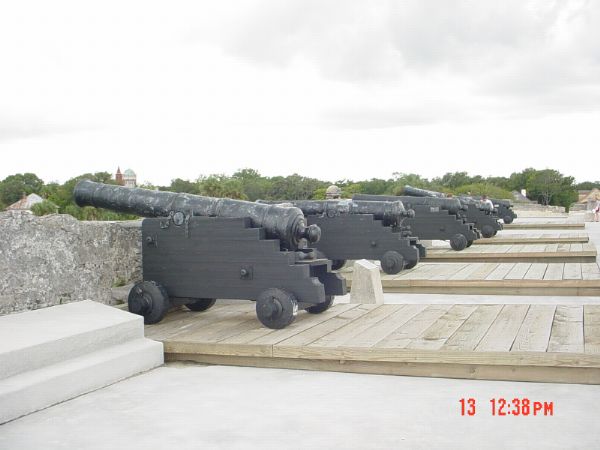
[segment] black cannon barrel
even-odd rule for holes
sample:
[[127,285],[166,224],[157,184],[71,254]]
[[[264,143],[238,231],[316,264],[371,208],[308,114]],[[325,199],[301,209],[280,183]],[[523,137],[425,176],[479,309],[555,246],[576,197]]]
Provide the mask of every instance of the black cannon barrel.
[[261,203],[274,204],[289,204],[301,209],[305,215],[325,215],[332,216],[342,214],[369,214],[373,215],[375,219],[384,221],[385,225],[398,225],[404,217],[414,217],[414,211],[410,210],[406,210],[402,202],[398,200],[388,201],[358,201],[347,199],[339,200],[283,200],[273,201],[257,200]]
[[392,201],[401,201],[406,207],[410,208],[414,205],[425,205],[433,207],[437,207],[441,209],[446,210],[451,214],[457,214],[464,209],[461,203],[458,199],[454,198],[425,197],[407,196],[394,196],[382,195],[360,194],[353,195],[353,200],[360,201],[377,201],[381,202]]
[[458,198],[461,203],[465,206],[470,204],[474,204],[479,207],[480,210],[485,211],[492,211],[493,209],[490,205],[484,204],[484,203],[469,196],[446,197],[446,195],[440,192],[422,189],[406,185],[404,188],[404,194],[411,196],[426,197],[449,198]]
[[442,193],[435,191],[428,190],[424,189],[416,188],[409,185],[405,185],[403,190],[405,195],[409,196],[426,197],[434,197],[445,198],[446,196]]
[[76,203],[80,206],[92,206],[109,209],[114,211],[133,214],[144,217],[164,217],[180,212],[188,215],[231,218],[250,218],[255,226],[264,228],[269,238],[278,239],[289,249],[297,249],[302,238],[313,244],[320,239],[320,229],[315,225],[308,226],[300,208],[261,204],[240,200],[207,197],[189,194],[124,187],[83,180],[76,185],[73,193]]
[[493,206],[489,204],[477,199],[470,196],[459,196],[456,198],[459,198],[463,203],[467,205],[469,204],[473,204],[477,206],[481,211],[492,212],[493,212],[494,208]]

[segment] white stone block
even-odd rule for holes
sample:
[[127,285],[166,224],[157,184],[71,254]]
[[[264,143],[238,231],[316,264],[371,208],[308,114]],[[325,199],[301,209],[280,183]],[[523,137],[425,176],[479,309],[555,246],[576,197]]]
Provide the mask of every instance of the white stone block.
[[350,296],[350,303],[375,304],[383,304],[384,300],[379,267],[369,261],[363,259],[355,262],[353,266],[353,272]]
[[90,301],[85,301],[0,317],[0,424],[5,422],[102,387],[163,364],[164,356],[162,343],[144,338],[143,318],[115,308]]

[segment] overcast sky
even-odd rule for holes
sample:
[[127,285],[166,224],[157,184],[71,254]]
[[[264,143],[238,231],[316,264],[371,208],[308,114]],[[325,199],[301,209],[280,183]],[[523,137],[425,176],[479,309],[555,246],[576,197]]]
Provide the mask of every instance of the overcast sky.
[[16,1],[0,3],[0,179],[17,172],[34,172],[43,179],[63,181],[81,173],[133,168],[139,180],[165,184],[175,177],[195,179],[201,174],[228,173],[250,166],[265,175],[300,174],[329,180],[387,178],[395,172],[414,172],[430,178],[452,170],[484,175],[507,175],[527,167],[558,169],[581,180],[598,180],[600,129],[600,1],[330,1],[277,1],[102,2]]

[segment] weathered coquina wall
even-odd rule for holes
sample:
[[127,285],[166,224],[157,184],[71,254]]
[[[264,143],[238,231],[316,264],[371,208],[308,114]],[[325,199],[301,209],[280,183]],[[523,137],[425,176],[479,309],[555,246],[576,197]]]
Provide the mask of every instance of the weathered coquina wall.
[[20,311],[87,299],[110,304],[112,287],[141,279],[141,232],[138,222],[129,223],[99,222],[81,222],[68,215],[54,215],[38,217],[27,211],[0,212],[0,315]]

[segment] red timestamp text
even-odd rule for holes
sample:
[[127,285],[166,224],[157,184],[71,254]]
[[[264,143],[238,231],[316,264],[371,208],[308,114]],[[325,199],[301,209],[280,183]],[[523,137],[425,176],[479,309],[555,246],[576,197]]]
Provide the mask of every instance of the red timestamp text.
[[[486,403],[489,407],[488,411],[493,416],[554,416],[554,402],[542,401],[533,401],[528,398],[514,398],[510,399],[500,398],[492,398]],[[473,398],[459,398],[460,412],[461,416],[475,416],[478,411],[477,399]]]

